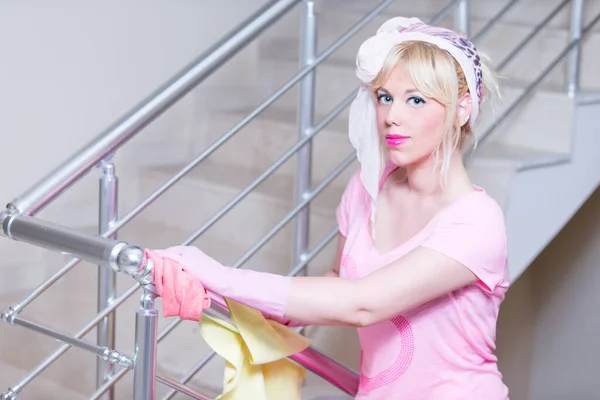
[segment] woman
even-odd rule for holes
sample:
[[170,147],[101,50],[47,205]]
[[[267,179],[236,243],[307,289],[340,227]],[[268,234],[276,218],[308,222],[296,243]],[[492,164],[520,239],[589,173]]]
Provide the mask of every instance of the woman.
[[508,398],[508,391],[498,370],[495,355],[495,329],[500,304],[508,288],[507,250],[503,213],[497,203],[481,188],[471,183],[462,160],[461,149],[470,137],[484,96],[497,92],[497,84],[471,42],[452,31],[426,25],[416,18],[393,18],[382,25],[375,35],[364,42],[357,55],[357,75],[362,84],[350,111],[349,130],[361,167],[348,183],[337,211],[340,234],[336,261],[332,272],[324,277],[289,277],[225,267],[195,247],[176,247],[159,251],[160,256],[174,258],[210,291],[251,306],[282,321],[316,325],[348,325],[358,327],[362,350],[360,388],[356,399],[476,399],[499,400]]

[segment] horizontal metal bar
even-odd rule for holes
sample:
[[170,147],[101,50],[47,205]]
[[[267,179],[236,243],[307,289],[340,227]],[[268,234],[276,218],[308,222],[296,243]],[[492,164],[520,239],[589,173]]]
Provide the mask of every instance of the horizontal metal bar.
[[472,37],[472,43],[478,40],[486,34],[496,23],[499,20],[520,0],[512,0],[507,4],[496,14],[479,30],[479,32]]
[[[28,384],[52,364],[69,349],[71,348],[71,345],[67,344],[61,347],[51,355],[39,364],[15,385],[11,389],[13,392],[18,393]],[[97,324],[135,293],[140,286],[136,284],[120,296],[108,307],[100,313],[82,329],[73,336],[77,339],[80,339],[93,329]]]
[[195,399],[202,400],[212,400],[212,399],[201,394],[196,391],[169,378],[163,376],[157,375],[157,381],[165,385],[182,393]]
[[62,333],[53,330],[33,322],[29,321],[17,316],[6,322],[8,322],[14,325],[18,325],[29,329],[53,338],[64,343],[77,347],[92,353],[105,361],[130,369],[133,368],[133,360],[131,357],[117,351],[106,347],[102,347]]
[[99,162],[120,147],[168,109],[262,32],[290,10],[299,0],[273,0],[236,27],[227,37],[217,43],[182,71],[153,93],[139,105],[81,149],[77,151],[73,157],[62,164],[40,180],[26,192],[9,203],[8,207],[29,215],[35,214],[65,190],[81,178]]
[[571,2],[571,0],[563,0],[563,2],[561,3],[547,15],[545,19],[539,24],[513,49],[509,55],[504,58],[497,66],[497,70],[500,71],[527,45],[533,38],[538,33],[561,11],[564,6]]
[[290,221],[293,219],[296,214],[297,214],[338,176],[356,159],[356,154],[353,152],[324,179],[310,194],[306,196],[302,202],[295,206],[293,210],[289,213],[258,242],[237,261],[234,265],[235,268],[239,268],[242,265],[258,251]]
[[[527,86],[522,94],[505,110],[501,116],[497,118],[487,130],[478,139],[479,144],[483,143],[489,136],[512,112],[541,82],[564,57],[568,54],[571,49],[582,41],[600,19],[600,12],[591,22],[587,24],[583,30],[580,38],[572,41],[570,43],[549,65],[534,81]],[[469,151],[465,149],[465,154],[469,153]]]
[[106,265],[115,271],[124,272],[142,283],[147,283],[150,271],[143,266],[144,254],[141,248],[130,245],[125,242],[106,238],[102,236],[84,233],[58,224],[22,214],[12,214],[5,211],[0,213],[0,235],[17,241],[21,241],[53,251],[74,256],[79,258],[70,261],[60,270],[39,286],[23,300],[12,307],[14,311],[20,312],[28,305],[69,271],[83,259],[95,264]]
[[0,215],[1,234],[13,240],[25,242],[40,247],[53,251],[72,255],[96,264],[111,264],[116,266],[117,253],[127,244],[118,241],[101,237],[97,235],[89,234],[65,227],[55,223],[26,215],[12,214],[5,212]]

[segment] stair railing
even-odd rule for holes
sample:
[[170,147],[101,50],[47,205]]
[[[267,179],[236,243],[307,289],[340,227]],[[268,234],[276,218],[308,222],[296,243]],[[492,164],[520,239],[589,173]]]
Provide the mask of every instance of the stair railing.
[[[355,159],[352,154],[314,190],[310,191],[310,140],[350,104],[356,92],[352,93],[320,123],[313,127],[314,69],[367,23],[390,4],[391,0],[384,1],[320,55],[316,55],[316,20],[314,0],[282,0],[269,3],[226,38],[123,118],[79,152],[77,156],[63,164],[23,195],[10,203],[0,219],[4,234],[9,238],[67,253],[102,266],[106,269],[99,272],[99,313],[86,327],[71,337],[23,319],[18,315],[27,305],[75,266],[80,260],[74,259],[22,301],[14,305],[2,315],[4,321],[32,329],[67,343],[37,367],[33,372],[3,395],[3,399],[16,400],[22,388],[74,345],[95,353],[104,361],[98,364],[98,389],[91,398],[97,399],[106,394],[113,399],[113,385],[133,367],[134,371],[134,399],[154,399],[156,344],[177,326],[180,320],[176,320],[160,334],[156,331],[156,311],[153,307],[154,293],[149,282],[140,281],[116,299],[113,287],[114,272],[121,271],[141,279],[140,267],[147,277],[150,269],[139,262],[140,249],[116,240],[116,232],[197,165],[297,83],[301,81],[298,116],[299,141],[264,173],[188,238],[184,244],[194,241],[297,151],[301,154],[297,172],[295,208],[235,264],[240,267],[295,216],[294,267],[290,275],[301,273],[310,260],[337,235],[337,229],[332,230],[310,253],[307,248],[308,228],[307,219],[309,202]],[[269,98],[172,178],[121,219],[117,219],[116,200],[117,181],[111,157],[117,149],[160,115],[265,29],[272,24],[299,2],[304,4],[301,70]],[[31,217],[91,170],[95,165],[102,168],[101,187],[100,236],[87,235]],[[577,90],[580,43],[600,17],[596,18],[581,30],[584,0],[572,0],[571,42],[551,64],[483,135],[480,141],[488,136],[542,80],[559,61],[569,54],[568,94],[573,95]],[[144,290],[136,323],[136,356],[132,358],[110,347],[113,333],[107,327],[115,328],[110,316],[116,308],[137,291],[141,284]],[[290,357],[351,395],[356,393],[357,374],[312,348]],[[436,24],[450,12],[455,11],[455,28],[469,33],[468,0],[453,0],[429,23]],[[155,376],[157,381],[197,399],[207,398],[184,385],[215,353],[203,358],[184,379],[183,384],[161,376]],[[475,35],[476,39],[487,33],[518,0],[512,0]],[[105,328],[99,329],[98,344],[90,344],[80,339],[97,325]],[[118,245],[128,250],[115,260],[113,251]],[[106,363],[123,367],[116,373],[106,367]],[[523,41],[509,58],[513,57],[526,45]],[[537,32],[552,19],[547,19],[533,30]],[[147,368],[135,370],[138,361]],[[171,398],[175,392],[171,392],[166,398]],[[527,42],[534,36],[528,35]]]

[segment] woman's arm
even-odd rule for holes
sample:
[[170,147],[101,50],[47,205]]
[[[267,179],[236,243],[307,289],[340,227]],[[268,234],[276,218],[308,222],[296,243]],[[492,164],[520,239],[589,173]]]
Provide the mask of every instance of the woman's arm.
[[320,325],[335,324],[366,326],[394,317],[464,286],[478,282],[482,290],[490,294],[500,285],[504,285],[508,282],[507,251],[505,224],[501,208],[492,200],[486,197],[474,197],[472,202],[464,202],[436,224],[435,230],[416,248],[395,261],[358,280],[300,277],[292,279],[286,299],[284,314],[296,320]]
[[[324,277],[328,277],[335,278],[339,277],[340,265],[341,258],[345,244],[346,238],[343,234],[339,233],[338,236],[337,253],[331,270],[330,270],[324,274]],[[280,323],[289,327],[293,327],[310,325],[310,323],[303,322],[286,317],[282,318],[277,318],[271,315],[266,314],[266,317],[274,320]]]
[[326,277],[293,277],[290,293],[287,299],[285,317],[315,325],[336,325],[367,326],[394,317],[440,296],[476,281],[477,277],[467,268],[457,261],[433,250],[425,248],[417,248],[398,260],[376,271],[364,278],[358,280],[338,279]]

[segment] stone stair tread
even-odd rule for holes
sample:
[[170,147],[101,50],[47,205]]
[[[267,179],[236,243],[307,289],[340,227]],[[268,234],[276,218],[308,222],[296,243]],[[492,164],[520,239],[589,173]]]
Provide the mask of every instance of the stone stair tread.
[[[45,377],[41,375],[25,387],[21,393],[22,399],[35,400],[83,400],[88,398],[87,396],[59,383]],[[0,394],[5,390],[12,386],[26,375],[28,372],[0,360]]]
[[542,163],[553,163],[565,160],[569,158],[569,152],[553,152],[521,146],[504,143],[500,141],[490,141],[477,148],[476,148],[472,156],[472,162],[507,162],[522,167],[532,163],[538,164]]
[[[259,120],[275,124],[296,125],[297,117],[297,109],[277,107],[275,103],[274,105],[266,109],[255,118]],[[255,107],[248,105],[244,105],[228,110],[217,110],[212,114],[217,118],[232,118],[239,121],[254,111]],[[329,132],[338,133],[343,135],[347,135],[348,127],[348,107],[333,119],[324,129]],[[322,120],[330,115],[331,110],[325,110],[317,107],[314,111],[314,125],[318,125]]]
[[[202,182],[208,182],[212,185],[220,186],[237,190],[241,190],[248,186],[264,172],[251,169],[243,169],[214,160],[209,158],[203,161],[191,171],[183,178],[190,184]],[[293,175],[281,174],[273,173],[253,190],[252,194],[262,196],[268,200],[276,199],[286,204],[290,204],[293,200],[294,188],[295,183]],[[166,176],[173,176],[184,166],[180,164],[167,164],[160,166],[149,167],[146,171],[157,173]]]
[[[398,16],[410,17],[415,16],[425,20],[432,17],[450,2],[443,0],[422,0],[418,2],[409,2],[399,1],[393,2],[383,10],[383,14],[389,17]],[[501,20],[511,24],[532,27],[534,23],[538,22],[545,11],[557,5],[558,1],[552,2],[520,1]],[[363,15],[377,5],[379,2],[375,0],[330,0],[318,3],[323,14],[332,13],[356,13]],[[470,18],[488,20],[495,16],[506,4],[506,0],[488,0],[484,2],[472,2],[469,10]],[[567,12],[563,11],[548,24],[552,29],[569,29],[569,18],[568,7],[566,7]],[[590,16],[600,11],[600,0],[588,0],[585,5],[584,14]],[[588,17],[583,20],[591,19]]]
[[[251,183],[259,176],[261,172],[247,169],[242,169],[229,165],[218,162],[218,160],[206,159],[200,163],[184,177],[188,182],[201,181],[208,181],[216,185],[221,185],[234,188],[243,188]],[[284,177],[273,174],[256,188],[256,192],[265,195],[277,197],[284,193],[288,193],[293,192],[293,188],[294,182],[293,177]],[[148,171],[155,172],[169,176],[173,176],[185,166],[180,164],[165,164],[165,165],[148,168]]]

